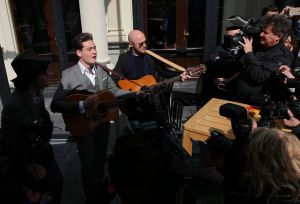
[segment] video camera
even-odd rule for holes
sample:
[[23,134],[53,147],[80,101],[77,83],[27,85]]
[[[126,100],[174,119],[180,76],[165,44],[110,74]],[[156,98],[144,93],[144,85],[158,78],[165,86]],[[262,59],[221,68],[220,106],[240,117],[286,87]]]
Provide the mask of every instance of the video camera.
[[261,31],[261,23],[254,18],[249,18],[251,19],[246,20],[240,16],[232,16],[227,19],[227,21],[232,23],[235,27],[240,29],[240,33],[238,33],[233,36],[226,36],[224,39],[224,43],[228,45],[229,49],[229,52],[231,56],[238,56],[242,53],[243,49],[243,47],[238,43],[240,42],[244,42],[243,37],[252,38],[250,37],[254,38],[254,43],[256,43],[260,41],[256,40],[258,38]]

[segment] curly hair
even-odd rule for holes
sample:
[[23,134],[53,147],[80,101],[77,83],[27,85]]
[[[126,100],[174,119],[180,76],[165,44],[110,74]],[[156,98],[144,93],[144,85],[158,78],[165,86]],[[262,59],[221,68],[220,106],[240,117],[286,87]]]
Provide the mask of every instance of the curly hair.
[[247,158],[247,166],[246,175],[249,176],[252,182],[252,187],[254,187],[255,192],[258,197],[267,192],[270,193],[267,200],[270,200],[280,194],[280,191],[285,190],[289,191],[293,200],[297,200],[300,193],[300,187],[299,183],[300,179],[300,141],[293,135],[282,131],[278,129],[258,128],[249,137],[246,150]]
[[270,26],[272,27],[272,32],[277,35],[280,35],[281,37],[288,36],[291,31],[292,27],[292,23],[291,22],[288,18],[283,15],[273,15],[269,16],[264,16],[262,19],[262,28],[264,29]]

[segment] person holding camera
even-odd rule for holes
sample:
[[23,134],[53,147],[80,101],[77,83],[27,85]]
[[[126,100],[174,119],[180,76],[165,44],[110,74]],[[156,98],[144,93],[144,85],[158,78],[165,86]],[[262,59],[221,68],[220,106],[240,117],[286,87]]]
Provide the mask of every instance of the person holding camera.
[[204,102],[209,100],[213,97],[223,98],[229,100],[231,99],[232,95],[231,91],[233,87],[233,81],[238,75],[242,66],[242,65],[239,61],[241,54],[239,47],[234,46],[234,37],[241,34],[241,28],[238,26],[228,26],[226,29],[228,33],[224,37],[224,42],[217,46],[213,54],[211,55],[209,60],[205,63],[207,67],[207,71],[205,75],[203,75],[202,96]]
[[48,65],[52,60],[39,57],[33,50],[29,50],[20,54],[13,60],[11,64],[17,76],[13,81],[15,88],[8,102],[4,107],[2,112],[1,121],[0,152],[0,203],[36,203],[59,204],[61,199],[63,180],[62,175],[55,159],[50,141],[52,135],[53,125],[48,112],[45,107],[44,97],[42,93],[43,89],[49,85],[49,74],[47,70]]
[[245,168],[239,181],[235,186],[232,190],[231,188],[228,194],[225,194],[225,203],[235,204],[236,203],[299,203],[300,185],[300,141],[293,135],[278,129],[266,128],[261,128],[256,129],[248,138],[245,149],[246,155],[245,164]]
[[294,113],[290,110],[287,111],[288,117],[289,118],[285,118],[283,121],[284,125],[290,128],[292,128],[292,133],[296,135],[299,139],[300,137],[300,123],[299,119],[294,116]]
[[282,100],[280,95],[277,90],[282,88],[282,83],[275,84],[273,80],[277,80],[277,74],[280,65],[284,65],[291,66],[292,57],[290,51],[285,46],[282,41],[283,37],[289,35],[291,28],[291,24],[289,20],[282,15],[272,15],[270,16],[266,16],[262,18],[262,31],[260,34],[260,42],[262,49],[254,54],[252,45],[253,41],[253,38],[243,37],[243,41],[239,42],[243,47],[245,53],[243,57],[244,63],[244,67],[241,72],[236,81],[235,87],[237,99],[247,103],[251,103],[249,97],[258,93],[266,93],[271,95],[276,100]]

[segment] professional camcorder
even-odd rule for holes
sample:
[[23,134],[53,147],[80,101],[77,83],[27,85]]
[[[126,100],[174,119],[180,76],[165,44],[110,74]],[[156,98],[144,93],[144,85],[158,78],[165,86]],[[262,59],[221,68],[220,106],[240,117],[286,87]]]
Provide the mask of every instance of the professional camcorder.
[[227,21],[233,23],[234,27],[240,29],[240,33],[238,33],[231,37],[229,36],[224,37],[224,43],[228,45],[230,54],[233,56],[238,56],[242,53],[243,49],[243,47],[238,43],[240,42],[244,42],[243,37],[252,38],[254,39],[254,45],[260,41],[258,40],[257,40],[262,29],[261,28],[261,23],[254,18],[249,18],[251,19],[246,20],[240,16],[233,16],[229,18],[228,17]]

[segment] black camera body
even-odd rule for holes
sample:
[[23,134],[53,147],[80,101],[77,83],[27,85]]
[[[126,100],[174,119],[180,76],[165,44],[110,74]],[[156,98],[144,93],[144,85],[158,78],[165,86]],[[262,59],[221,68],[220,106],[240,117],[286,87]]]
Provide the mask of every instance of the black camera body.
[[252,129],[252,119],[248,117],[248,112],[246,108],[242,106],[235,104],[231,103],[227,103],[222,105],[221,104],[219,111],[220,115],[231,119],[231,121],[232,129],[237,141],[245,141]]
[[294,67],[292,70],[292,72],[295,77],[295,78],[300,79],[300,67],[296,66],[298,67]]
[[241,30],[240,33],[238,33],[231,37],[228,36],[224,38],[224,42],[229,45],[229,52],[231,56],[240,56],[243,52],[243,46],[238,42],[244,42],[244,37],[249,38],[253,38],[254,40],[254,45],[259,42],[258,38],[261,31],[262,31],[261,27],[261,23],[257,20],[253,18],[246,20],[239,16],[235,16],[228,18],[227,21],[231,22]]
[[245,144],[248,137],[252,129],[252,120],[248,117],[248,113],[246,109],[246,108],[243,107],[232,103],[227,103],[220,106],[219,113],[220,115],[228,118],[232,120],[231,121],[232,129],[236,139],[234,140],[229,139],[224,135],[218,131],[214,130],[210,132],[211,137],[205,141],[208,147],[208,148],[214,152],[229,153],[240,148],[242,149]]
[[300,95],[300,79],[298,78],[293,78],[295,79],[289,78],[287,78],[286,82],[286,86],[290,88],[295,88],[294,96],[295,95],[297,97],[299,97]]
[[207,147],[211,150],[215,151],[216,152],[226,152],[232,149],[233,145],[234,145],[233,141],[227,138],[221,133],[215,130],[214,130],[210,132],[211,137],[209,137],[206,141]]

